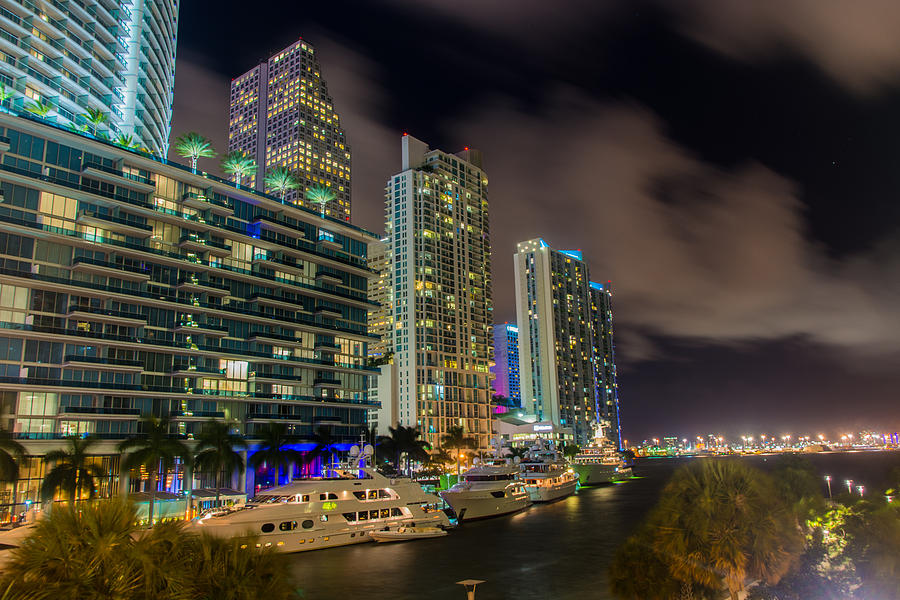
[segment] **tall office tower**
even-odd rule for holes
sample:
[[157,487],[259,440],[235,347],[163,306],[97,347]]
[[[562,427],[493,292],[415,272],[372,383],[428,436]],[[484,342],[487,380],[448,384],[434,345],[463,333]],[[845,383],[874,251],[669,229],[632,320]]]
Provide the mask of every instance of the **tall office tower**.
[[350,221],[350,181],[351,151],[321,71],[313,46],[303,40],[299,40],[232,81],[230,98],[229,151],[241,151],[254,158],[259,166],[257,173],[250,180],[249,187],[262,191],[268,191],[264,178],[265,173],[276,167],[284,167],[296,172],[303,186],[285,195],[289,201],[306,206],[305,190],[315,186],[326,186],[336,197],[326,205],[326,214],[345,221]]
[[493,332],[495,365],[491,369],[495,376],[493,387],[496,393],[509,399],[511,405],[519,405],[521,399],[519,377],[519,360],[518,327],[513,324],[505,323],[494,326]]
[[[115,0],[82,0],[70,2],[40,2],[0,0],[0,82],[13,96],[9,99],[14,109],[29,109],[64,125],[72,124],[89,132],[110,137],[127,136],[159,156],[166,156],[168,148],[172,110],[179,1]],[[88,110],[99,111],[107,121],[102,124],[89,123]]]
[[[116,441],[139,432],[143,413],[173,419],[172,433],[193,434],[209,419],[224,419],[252,440],[268,422],[286,423],[299,440],[310,440],[317,426],[328,426],[333,436],[345,443],[357,441],[366,421],[368,377],[378,371],[367,367],[367,277],[366,251],[373,234],[225,182],[49,124],[0,112],[0,418],[3,426],[25,442],[28,454],[38,456],[60,445],[62,436],[96,434],[108,441],[96,447],[103,473],[112,473],[100,486],[104,493],[119,484]],[[19,513],[27,500],[37,500],[43,463],[35,461],[22,475],[16,498],[5,507]],[[3,509],[4,489],[0,483],[0,513]],[[167,490],[178,485],[166,477]]]
[[394,363],[398,370],[399,406],[394,422],[419,428],[428,442],[437,447],[450,426],[462,426],[468,434],[476,438],[480,448],[488,448],[490,435],[492,302],[487,178],[478,151],[467,149],[455,155],[429,149],[426,144],[406,134],[402,138],[402,170],[388,180],[386,192],[386,228],[392,255]]
[[609,422],[606,431],[610,439],[619,442],[618,407],[612,339],[611,312],[608,292],[590,281],[589,269],[580,251],[562,251],[551,249],[543,239],[536,239],[518,244],[514,259],[517,315],[519,330],[520,380],[523,407],[541,420],[551,420],[555,425],[571,427],[579,444],[591,439],[595,422]]

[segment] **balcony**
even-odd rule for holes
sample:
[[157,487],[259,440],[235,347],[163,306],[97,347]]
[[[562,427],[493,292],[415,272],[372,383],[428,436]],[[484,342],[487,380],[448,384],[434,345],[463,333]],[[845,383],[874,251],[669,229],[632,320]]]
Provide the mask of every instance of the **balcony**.
[[201,419],[224,419],[225,415],[224,411],[171,411],[170,416],[178,420]]
[[255,341],[263,341],[284,342],[295,344],[301,344],[302,340],[301,338],[291,335],[260,332],[251,332],[248,340],[252,342]]
[[213,296],[226,296],[230,295],[230,289],[227,285],[208,281],[195,277],[183,277],[179,279],[176,290],[195,293],[206,293]]
[[152,227],[138,222],[109,215],[96,213],[91,211],[81,210],[76,219],[76,224],[94,227],[104,230],[117,232],[131,237],[144,239],[150,237],[153,231]]
[[209,324],[204,324],[193,322],[180,322],[175,329],[175,333],[184,333],[190,335],[207,335],[215,337],[224,337],[228,335],[229,331],[228,327],[224,326]]
[[291,298],[278,296],[262,292],[258,292],[253,294],[247,298],[247,302],[256,302],[261,304],[287,308],[290,310],[303,310],[304,308],[301,298]]
[[101,180],[112,183],[116,185],[128,187],[147,193],[151,193],[155,191],[156,185],[154,180],[122,171],[93,162],[85,162],[82,167],[82,175],[88,177]]
[[264,421],[273,420],[283,420],[297,422],[304,422],[302,415],[287,415],[267,413],[248,413],[247,418],[249,420],[259,421],[260,420]]
[[146,324],[147,318],[139,313],[136,313],[114,310],[103,309],[91,307],[83,307],[74,305],[69,307],[65,318],[87,321],[95,321],[115,323],[137,326],[141,326]]
[[90,407],[66,406],[61,408],[61,412],[68,414],[91,415],[118,416],[135,417],[141,415],[141,410],[134,408],[100,407]]
[[199,194],[192,192],[186,192],[182,198],[182,205],[199,210],[208,210],[214,214],[225,216],[229,216],[233,214],[233,208],[226,203],[214,199],[209,197],[204,194]]
[[305,238],[304,231],[296,226],[276,218],[264,215],[256,215],[249,224],[278,233],[281,233],[296,238]]
[[318,270],[315,276],[318,283],[319,280],[326,281],[332,281],[338,283],[343,283],[343,278],[341,275],[333,273],[326,271]]
[[313,380],[314,387],[319,388],[338,388],[342,386],[341,380],[332,378],[318,377]]
[[9,151],[11,142],[10,138],[4,136],[0,136],[0,152],[5,152]]
[[339,309],[323,305],[317,305],[315,308],[315,312],[317,315],[320,314],[327,316],[334,316],[341,317],[343,314],[341,310]]
[[207,252],[215,256],[227,256],[231,255],[232,247],[223,243],[204,238],[194,233],[189,233],[181,236],[178,245],[182,249],[194,252]]
[[72,272],[84,272],[123,280],[144,282],[150,280],[150,273],[148,269],[125,265],[102,260],[85,257],[78,257],[73,259],[72,264]]
[[286,381],[295,382],[302,382],[303,380],[302,376],[298,375],[290,375],[274,373],[252,373],[248,379],[249,382],[281,383]]
[[314,347],[314,351],[321,352],[325,352],[336,353],[341,351],[341,345],[337,344],[322,342],[316,342]]
[[115,371],[140,372],[143,370],[144,365],[142,361],[114,358],[93,357],[73,355],[66,355],[61,367],[89,367],[89,368]]
[[175,363],[169,372],[170,375],[178,377],[199,377],[220,379],[226,377],[226,369],[222,368],[215,368],[179,363]]

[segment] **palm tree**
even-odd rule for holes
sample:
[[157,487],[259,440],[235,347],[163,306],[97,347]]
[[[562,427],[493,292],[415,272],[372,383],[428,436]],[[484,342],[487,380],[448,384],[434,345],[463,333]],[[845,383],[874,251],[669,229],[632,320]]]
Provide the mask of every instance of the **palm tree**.
[[581,451],[580,447],[576,444],[564,444],[562,451],[563,456],[571,460]]
[[262,428],[257,432],[261,441],[258,448],[248,459],[249,465],[255,469],[265,464],[276,469],[276,486],[280,481],[282,468],[286,471],[290,480],[290,469],[292,465],[299,464],[303,459],[302,453],[287,446],[293,439],[287,434],[287,424],[273,422]]
[[18,442],[14,438],[10,431],[0,430],[0,481],[13,482],[12,504],[14,509],[16,503],[19,474],[19,461],[25,458],[25,448]]
[[97,133],[99,126],[107,122],[108,118],[106,114],[99,109],[93,108],[88,108],[86,112],[81,115],[91,126],[91,133],[95,135]]
[[14,92],[9,90],[4,83],[0,82],[0,102],[4,103],[14,96]]
[[414,427],[410,427],[398,426],[402,448],[406,456],[406,468],[407,474],[411,476],[411,461],[426,462],[430,456],[428,451],[431,449],[431,445],[426,441],[421,439],[421,431]]
[[436,465],[445,465],[453,462],[453,458],[451,454],[446,450],[441,447],[434,452],[430,455],[428,460],[431,464]]
[[88,125],[79,125],[73,122],[68,122],[67,127],[72,131],[78,133],[89,133]]
[[265,176],[265,184],[267,188],[273,191],[278,191],[283,202],[287,191],[299,189],[302,185],[295,173],[285,167],[277,167],[268,171]]
[[325,212],[325,208],[328,202],[334,200],[336,196],[333,190],[323,185],[314,185],[307,189],[305,193],[305,198],[312,203],[319,205],[321,214],[324,218]]
[[332,464],[333,459],[337,452],[336,447],[338,440],[332,436],[330,429],[324,426],[320,426],[314,431],[313,439],[316,445],[311,451],[307,452],[303,459],[306,464],[310,464],[320,457],[323,463],[325,474],[327,477],[328,466]]
[[73,503],[86,492],[89,498],[94,498],[96,491],[96,479],[105,476],[104,472],[96,465],[89,461],[89,449],[97,442],[97,438],[90,436],[82,438],[75,436],[66,437],[69,446],[65,449],[60,449],[49,452],[44,456],[45,463],[56,463],[53,467],[45,476],[41,489],[42,501],[51,501],[57,490],[61,491],[66,498]]
[[26,105],[24,107],[25,110],[37,116],[42,117],[46,117],[54,107],[50,104],[39,101],[37,102],[30,102]]
[[244,460],[237,450],[246,448],[247,444],[242,436],[232,433],[230,425],[223,421],[211,420],[205,424],[195,438],[197,442],[194,460],[196,466],[201,472],[213,473],[216,487],[216,497],[215,504],[218,508],[220,501],[220,478],[223,471],[232,474],[236,471],[242,474],[245,468]]
[[190,451],[184,443],[177,439],[170,436],[170,428],[171,422],[169,417],[158,418],[147,414],[142,419],[144,433],[121,442],[117,448],[120,453],[130,452],[124,456],[121,462],[122,473],[145,467],[149,474],[148,490],[150,494],[149,514],[148,523],[152,528],[153,522],[155,492],[157,492],[157,476],[160,471],[164,474],[175,467],[176,459],[180,458],[186,461],[190,460],[191,455]]
[[243,177],[253,175],[257,169],[256,161],[239,151],[233,151],[224,156],[221,163],[223,170],[227,173],[235,177],[236,187],[240,188]]
[[122,146],[129,149],[136,149],[140,148],[140,144],[132,135],[128,134],[120,134],[111,141],[115,144]]
[[196,132],[189,132],[176,138],[175,143],[175,150],[182,157],[191,159],[191,170],[196,174],[198,157],[215,157],[215,152],[209,140]]
[[297,598],[296,586],[285,563],[286,555],[271,548],[258,548],[256,537],[216,538],[188,533],[182,523],[163,523],[149,531],[138,531],[135,507],[119,498],[78,507],[62,507],[38,522],[33,533],[10,556],[0,578],[0,598],[27,598],[37,600],[64,598],[98,598],[146,600],[160,598],[216,598],[236,600]]
[[518,458],[521,460],[526,458],[529,452],[527,448],[511,446],[508,448],[508,452],[505,456],[505,458]]
[[442,438],[441,443],[442,447],[450,448],[455,450],[457,469],[457,478],[460,474],[460,451],[464,448],[474,448],[476,445],[476,439],[465,435],[464,427],[460,426],[451,426]]
[[664,490],[653,517],[653,549],[659,555],[668,557],[671,575],[680,582],[705,588],[727,587],[733,600],[737,599],[746,579],[752,577],[773,585],[787,573],[799,555],[803,546],[803,538],[790,511],[779,498],[774,485],[768,476],[739,462],[708,459],[677,471]]

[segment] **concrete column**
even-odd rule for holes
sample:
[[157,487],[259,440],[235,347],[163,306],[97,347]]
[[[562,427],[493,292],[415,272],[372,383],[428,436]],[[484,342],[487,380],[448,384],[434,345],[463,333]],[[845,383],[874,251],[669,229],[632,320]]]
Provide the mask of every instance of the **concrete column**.
[[119,477],[119,493],[122,498],[127,498],[128,496],[130,485],[130,473],[126,471],[121,473]]
[[243,461],[245,465],[245,469],[240,473],[239,480],[239,486],[237,489],[245,493],[247,489],[247,469],[250,467],[247,467],[247,450],[243,450],[240,454]]

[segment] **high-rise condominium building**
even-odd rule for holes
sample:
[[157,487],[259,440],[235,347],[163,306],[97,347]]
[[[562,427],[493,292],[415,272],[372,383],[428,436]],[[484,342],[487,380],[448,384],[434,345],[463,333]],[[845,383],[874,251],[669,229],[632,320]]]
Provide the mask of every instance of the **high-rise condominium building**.
[[609,290],[590,281],[589,269],[580,251],[555,251],[541,238],[518,244],[515,256],[515,276],[517,319],[519,331],[520,381],[523,408],[543,420],[549,420],[555,425],[571,427],[579,444],[592,438],[594,423],[604,422],[606,434],[620,444],[617,391],[613,346],[612,316]]
[[518,328],[515,324],[505,323],[495,325],[493,337],[495,365],[491,369],[495,376],[493,387],[496,393],[508,399],[511,404],[518,405],[521,399],[519,377],[519,359]]
[[368,347],[369,356],[375,359],[383,358],[391,349],[393,290],[390,280],[391,274],[390,249],[387,238],[379,240],[373,240],[368,249],[368,264],[374,275],[369,281],[369,299],[373,304],[368,313],[368,322],[369,332],[373,338]]
[[[348,224],[232,184],[48,124],[2,112],[0,116],[0,419],[36,457],[60,445],[62,436],[95,434],[109,441],[95,447],[103,472],[111,474],[100,486],[107,491],[119,486],[116,441],[140,432],[140,415],[150,414],[173,419],[172,432],[189,436],[210,419],[225,419],[251,440],[267,422],[285,423],[302,441],[322,424],[343,442],[357,441],[366,421],[368,376],[378,371],[366,367],[368,341],[367,246],[376,236]],[[5,502],[17,514],[27,500],[36,501],[44,464],[37,460],[23,472],[14,500],[9,485]]]
[[[0,0],[0,80],[13,107],[31,109],[64,125],[71,124],[91,133],[115,138],[126,136],[159,156],[165,156],[168,150],[173,97],[179,0],[152,1],[144,0],[82,0],[67,2],[35,2],[27,0]],[[92,123],[87,120],[88,110],[100,111],[106,123]]]
[[426,144],[406,134],[402,138],[402,170],[389,179],[386,190],[386,229],[391,251],[391,284],[393,288],[393,336],[394,364],[398,371],[399,413],[391,417],[394,422],[419,428],[428,442],[437,447],[450,426],[462,426],[484,449],[489,446],[490,431],[492,303],[487,179],[478,151],[468,149],[455,155],[429,149]]
[[306,207],[305,190],[317,186],[324,186],[334,193],[334,199],[326,205],[326,214],[345,221],[350,221],[350,181],[351,151],[321,71],[314,47],[306,41],[299,40],[232,81],[230,101],[229,151],[240,151],[253,158],[259,167],[256,174],[250,178],[250,187],[266,192],[265,174],[275,167],[284,167],[296,172],[302,185],[298,190],[287,191],[285,198]]

